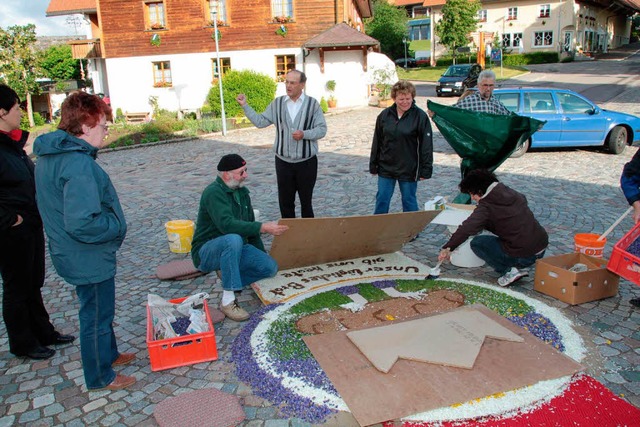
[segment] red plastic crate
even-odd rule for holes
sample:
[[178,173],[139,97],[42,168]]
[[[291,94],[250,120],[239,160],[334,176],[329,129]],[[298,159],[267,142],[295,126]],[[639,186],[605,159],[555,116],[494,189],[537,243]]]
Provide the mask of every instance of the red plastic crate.
[[[154,340],[152,319],[149,306],[147,306],[147,344],[151,365],[151,370],[156,371],[203,362],[216,360],[218,356],[214,330],[207,304],[205,300],[204,308],[209,329],[205,332],[161,340]],[[187,298],[183,298],[168,300],[172,303],[180,303]]]
[[640,258],[626,251],[626,250],[634,241],[640,237],[640,223],[638,223],[621,239],[614,245],[611,257],[607,265],[608,270],[640,286]]

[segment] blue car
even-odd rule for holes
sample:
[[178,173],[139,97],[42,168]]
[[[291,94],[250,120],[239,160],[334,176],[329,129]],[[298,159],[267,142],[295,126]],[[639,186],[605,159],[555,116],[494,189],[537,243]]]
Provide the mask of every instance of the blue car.
[[536,132],[513,153],[511,157],[521,157],[529,148],[601,146],[614,154],[621,154],[627,146],[640,139],[640,118],[629,114],[610,111],[602,109],[586,98],[570,90],[549,88],[498,88],[492,94],[511,111],[519,115],[532,117],[546,122],[542,129]]

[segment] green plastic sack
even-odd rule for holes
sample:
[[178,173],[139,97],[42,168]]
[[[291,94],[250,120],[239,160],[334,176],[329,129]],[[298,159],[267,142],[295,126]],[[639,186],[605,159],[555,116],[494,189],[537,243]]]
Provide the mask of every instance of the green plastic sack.
[[[465,176],[471,170],[482,168],[494,171],[524,142],[534,133],[543,127],[545,122],[533,118],[516,115],[499,115],[473,111],[451,106],[447,106],[428,101],[427,108],[435,113],[433,120],[445,139],[461,158],[461,177]],[[453,202],[458,203],[470,203],[470,196],[461,193]]]

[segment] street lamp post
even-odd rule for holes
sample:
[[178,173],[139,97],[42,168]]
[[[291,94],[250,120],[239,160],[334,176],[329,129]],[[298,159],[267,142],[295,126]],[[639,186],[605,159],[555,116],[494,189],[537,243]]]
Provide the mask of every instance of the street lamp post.
[[407,66],[407,38],[405,37],[403,37],[402,41],[404,45],[404,67],[406,70]]
[[218,1],[213,1],[211,5],[212,9],[213,18],[214,26],[214,36],[216,51],[216,58],[218,77],[218,81],[219,91],[221,106],[222,128],[222,133],[225,137],[227,132],[226,123],[226,119],[224,101],[222,82],[222,69],[220,59],[219,50],[218,29],[217,25]]

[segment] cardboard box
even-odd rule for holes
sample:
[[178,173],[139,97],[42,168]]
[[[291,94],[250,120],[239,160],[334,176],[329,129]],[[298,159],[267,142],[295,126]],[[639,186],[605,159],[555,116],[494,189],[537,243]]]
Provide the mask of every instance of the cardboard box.
[[[536,266],[534,290],[551,296],[572,305],[580,304],[617,295],[618,291],[619,277],[606,269],[607,260],[593,257],[580,253],[572,253],[570,254],[548,257],[538,260]],[[568,270],[578,263],[586,265],[589,270],[581,272],[575,272]]]

